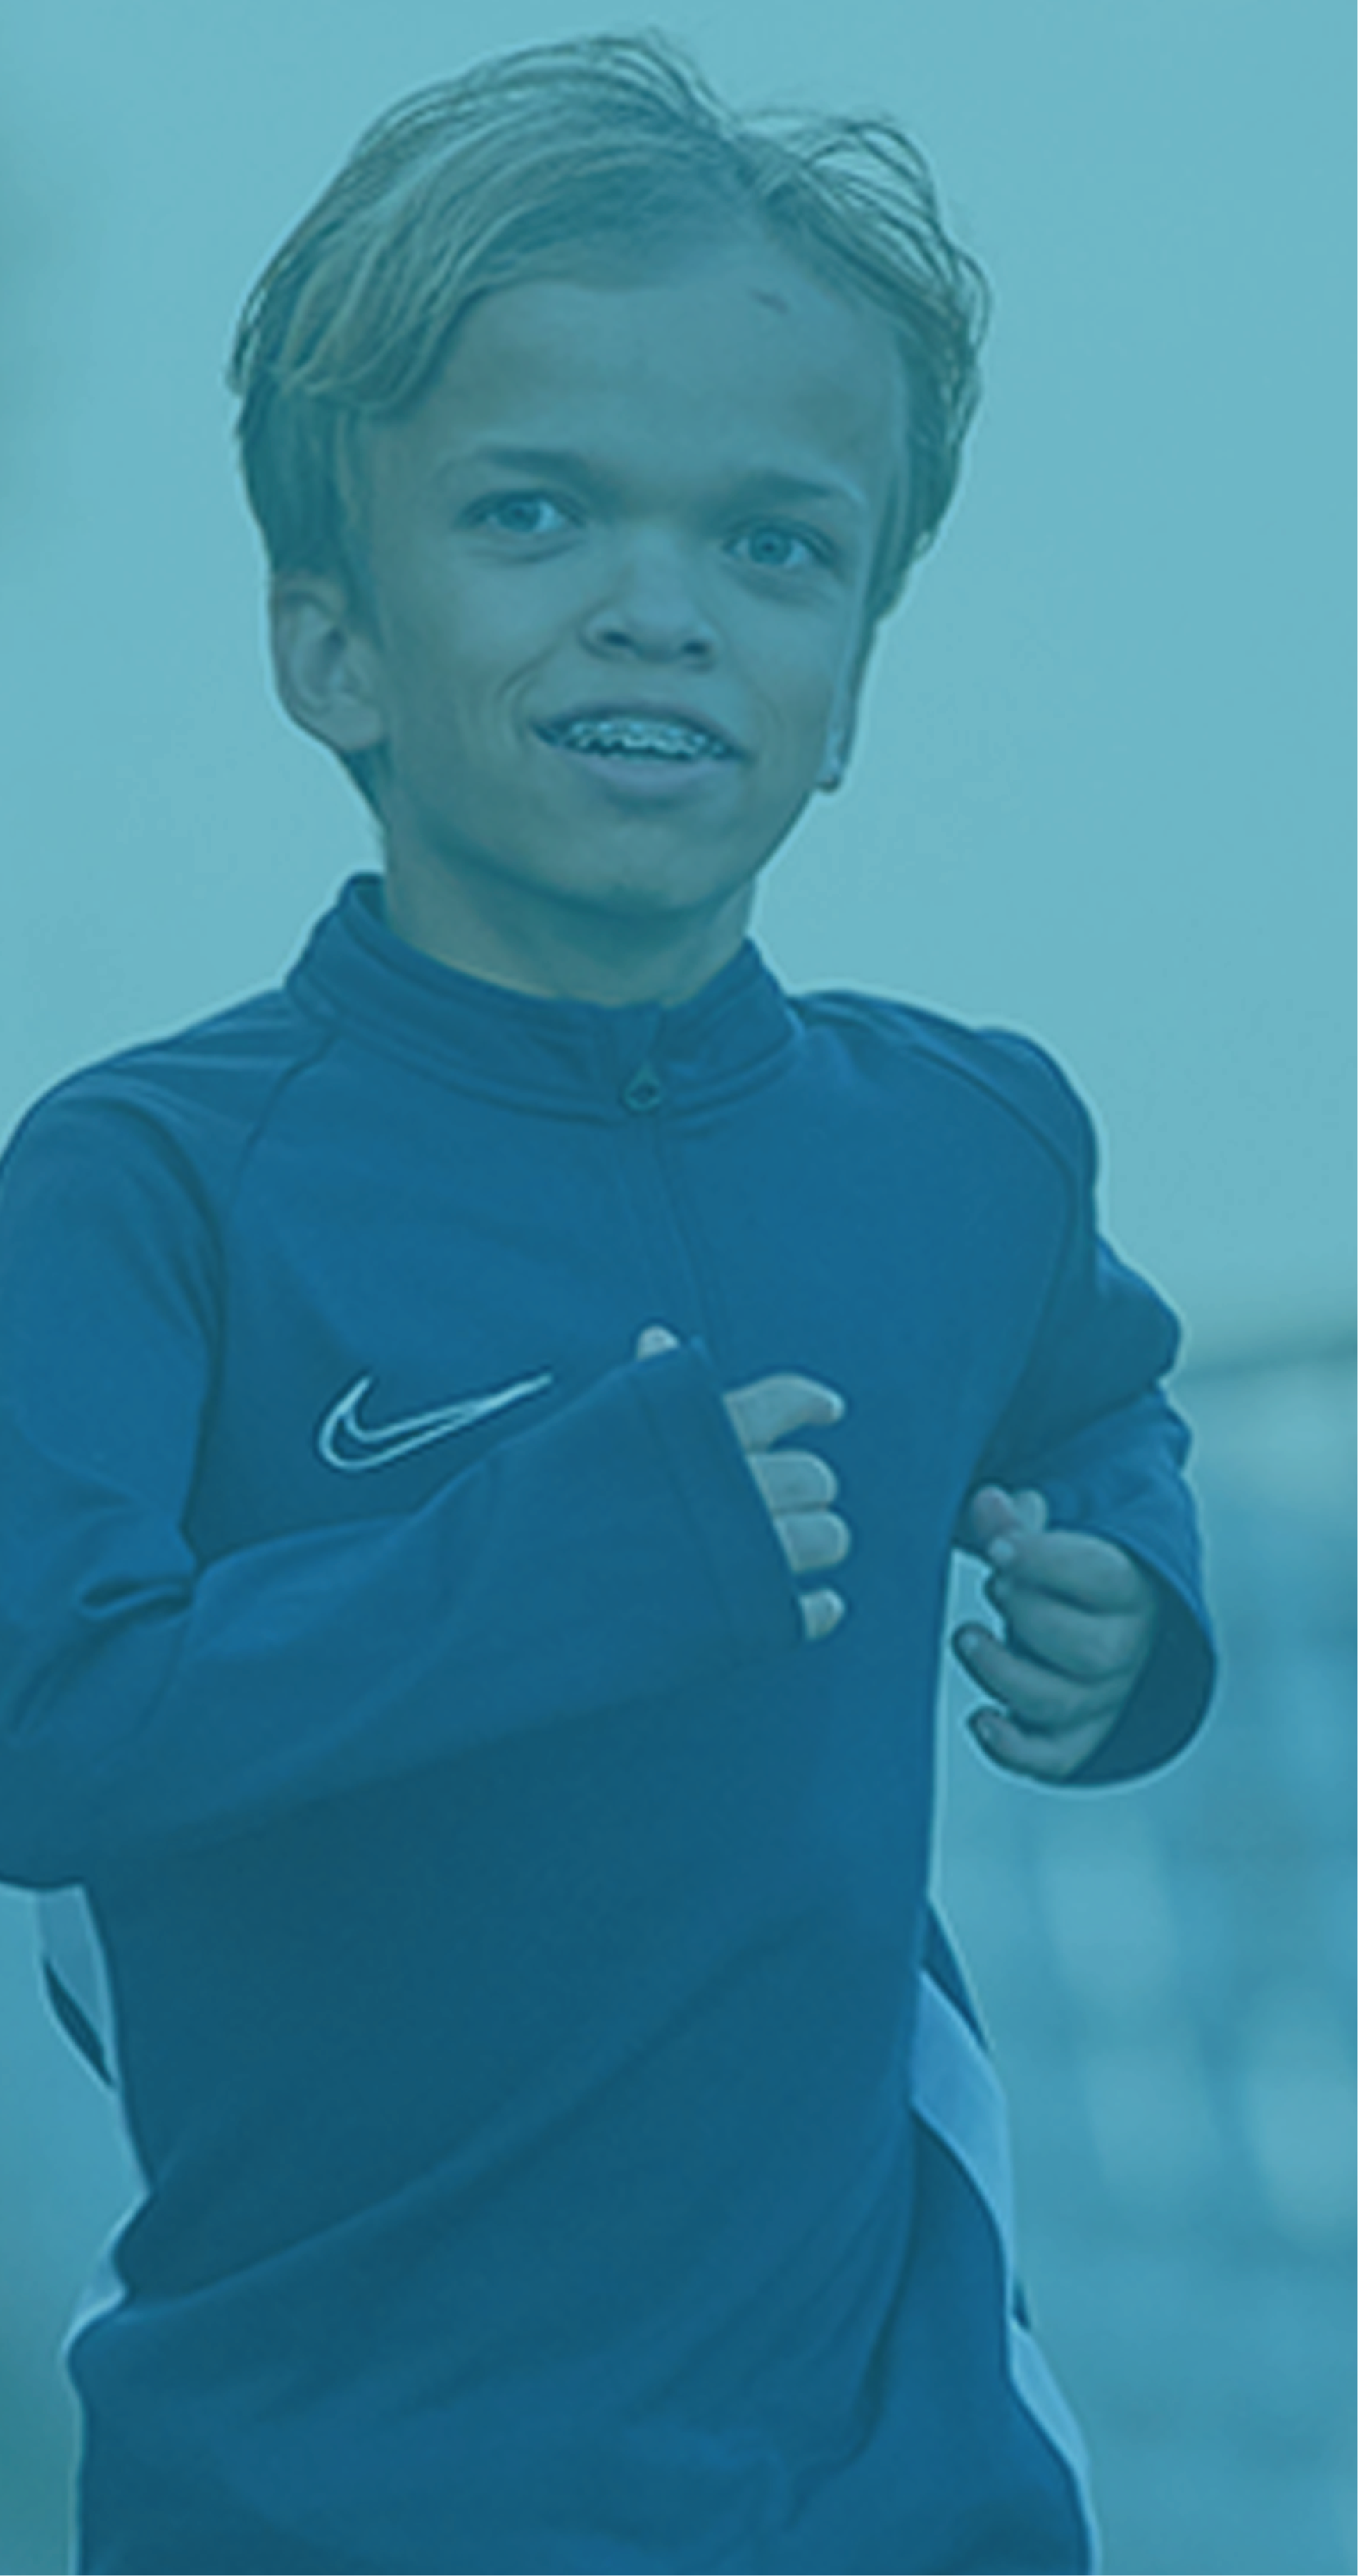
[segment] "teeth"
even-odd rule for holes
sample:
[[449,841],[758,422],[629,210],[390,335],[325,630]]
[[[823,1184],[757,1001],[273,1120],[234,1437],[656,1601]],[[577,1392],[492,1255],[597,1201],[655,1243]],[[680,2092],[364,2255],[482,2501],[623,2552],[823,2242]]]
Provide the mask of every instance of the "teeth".
[[621,716],[576,720],[556,730],[556,739],[568,748],[584,752],[683,759],[725,755],[726,746],[708,733],[674,720]]

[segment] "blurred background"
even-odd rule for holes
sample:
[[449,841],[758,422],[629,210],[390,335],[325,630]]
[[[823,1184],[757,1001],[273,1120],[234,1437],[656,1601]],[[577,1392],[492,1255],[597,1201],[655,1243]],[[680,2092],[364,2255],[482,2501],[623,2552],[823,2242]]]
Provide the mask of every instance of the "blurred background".
[[[1351,214],[1352,17],[1338,0],[840,0],[824,15],[766,0],[655,9],[735,100],[892,109],[926,146],[955,226],[989,268],[998,296],[985,402],[957,512],[882,645],[850,786],[809,816],[764,892],[762,938],[789,983],[853,983],[1041,1035],[1091,1098],[1107,1140],[1104,1213],[1113,1236],[1189,1317],[1181,1399],[1194,1424],[1226,1672],[1215,1724],[1191,1757],[1145,1788],[1064,1799],[996,1779],[964,1743],[950,1758],[938,1873],[1009,2080],[1031,2303],[1093,2441],[1111,2576],[1322,2576],[1352,2568],[1352,1801]],[[234,483],[222,367],[236,309],[261,264],[371,116],[405,91],[506,45],[646,19],[569,0],[220,0],[47,0],[0,31],[0,610],[9,860],[0,904],[0,1129],[69,1066],[274,981],[342,877],[373,858],[358,800],[269,701],[254,537]],[[73,2433],[56,2350],[79,2284],[128,2186],[108,2106],[41,2010],[26,1897],[0,1890],[0,2576],[64,2567]],[[955,1746],[964,1698],[948,1687],[943,1732]]]

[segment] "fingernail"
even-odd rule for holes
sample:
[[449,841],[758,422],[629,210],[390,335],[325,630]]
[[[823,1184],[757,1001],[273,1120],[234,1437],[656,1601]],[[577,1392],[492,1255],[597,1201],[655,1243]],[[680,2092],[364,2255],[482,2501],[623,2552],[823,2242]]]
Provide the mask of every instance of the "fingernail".
[[991,1542],[988,1553],[990,1563],[997,1568],[1003,1568],[1015,1562],[1017,1551],[1014,1540],[1000,1535]]

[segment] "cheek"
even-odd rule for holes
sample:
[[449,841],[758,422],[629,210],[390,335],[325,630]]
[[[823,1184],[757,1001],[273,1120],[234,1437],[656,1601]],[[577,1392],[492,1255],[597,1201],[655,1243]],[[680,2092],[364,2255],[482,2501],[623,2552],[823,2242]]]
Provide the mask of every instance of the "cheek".
[[444,613],[408,619],[389,663],[394,731],[412,745],[421,744],[426,755],[486,743],[488,725],[501,692],[494,640]]
[[430,640],[431,659],[439,664],[433,683],[444,693],[446,715],[465,724],[474,719],[487,742],[486,727],[518,731],[526,707],[542,697],[542,672],[560,655],[562,633],[569,630],[558,605],[527,584],[476,584],[474,580],[460,583],[455,612],[446,610]]
[[851,666],[851,657],[847,643],[842,650],[830,648],[815,654],[785,655],[780,663],[768,657],[761,668],[761,690],[770,712],[771,727],[784,760],[791,769],[815,772],[821,761],[824,741],[838,707]]
[[500,604],[492,593],[485,596],[463,568],[445,559],[435,545],[400,567],[400,576],[383,595],[381,603],[385,645],[405,685],[413,691],[423,684],[445,684],[450,676],[471,675],[490,657]]

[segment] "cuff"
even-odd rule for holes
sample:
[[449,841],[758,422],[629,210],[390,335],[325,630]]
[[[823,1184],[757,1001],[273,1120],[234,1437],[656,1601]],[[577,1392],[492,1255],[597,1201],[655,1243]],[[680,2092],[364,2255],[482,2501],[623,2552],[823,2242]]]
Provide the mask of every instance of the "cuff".
[[688,1517],[698,1553],[720,1605],[734,1650],[743,1659],[800,1644],[804,1636],[799,1594],[763,1500],[734,1431],[710,1361],[701,1344],[689,1343],[659,1356],[632,1364],[630,1375],[651,1434]]

